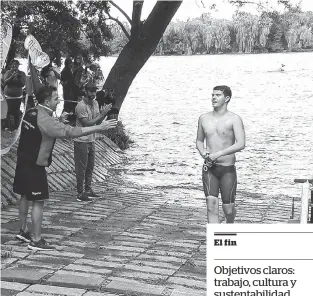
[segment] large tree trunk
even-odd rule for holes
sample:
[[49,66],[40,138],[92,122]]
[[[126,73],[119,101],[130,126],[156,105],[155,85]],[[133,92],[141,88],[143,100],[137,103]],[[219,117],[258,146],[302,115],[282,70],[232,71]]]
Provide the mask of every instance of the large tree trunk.
[[127,43],[118,57],[107,78],[103,88],[110,88],[115,90],[116,107],[120,109],[130,86],[133,80],[149,58],[154,52],[166,28],[178,9],[182,2],[183,1],[158,1],[155,5],[147,20],[139,24],[132,32],[129,42]]

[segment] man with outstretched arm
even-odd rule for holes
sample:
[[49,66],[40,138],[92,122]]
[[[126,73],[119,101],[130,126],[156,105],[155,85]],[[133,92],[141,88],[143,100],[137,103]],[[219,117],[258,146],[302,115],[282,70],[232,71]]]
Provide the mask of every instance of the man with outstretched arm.
[[207,207],[207,213],[208,223],[219,223],[219,205],[218,198],[219,190],[221,193],[222,205],[227,223],[234,223],[236,214],[235,203],[235,199],[237,183],[237,177],[235,165],[236,158],[235,153],[245,148],[245,133],[242,120],[239,115],[228,111],[228,104],[232,95],[231,89],[227,86],[217,86],[213,88],[212,101],[213,111],[203,114],[199,117],[196,146],[200,154],[205,159],[202,171],[202,176],[204,191],[206,197]]
[[[61,122],[56,118],[52,116],[60,101],[57,94],[57,88],[50,86],[42,86],[36,95],[38,103],[36,107],[27,110],[25,114],[21,129],[21,134],[17,151],[17,163],[13,187],[14,192],[21,195],[19,207],[20,231],[16,236],[19,240],[29,243],[28,248],[34,250],[53,250],[55,247],[48,245],[41,235],[44,201],[49,199],[47,176],[45,168],[51,164],[52,160],[52,153],[56,138],[74,138],[106,130],[115,127],[118,121],[114,120],[104,120],[98,125],[86,127],[72,127]],[[33,202],[31,217],[33,229],[33,238],[27,228],[27,221],[29,201]]]

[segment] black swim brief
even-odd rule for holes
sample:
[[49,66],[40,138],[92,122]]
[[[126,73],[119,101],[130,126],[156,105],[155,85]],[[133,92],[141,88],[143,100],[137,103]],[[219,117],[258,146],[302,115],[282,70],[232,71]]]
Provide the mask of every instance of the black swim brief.
[[205,196],[213,196],[218,197],[219,191],[221,192],[221,196],[223,204],[227,204],[234,203],[235,199],[236,192],[237,186],[237,180],[236,167],[233,165],[229,166],[215,165],[210,168],[205,169],[207,170],[202,169],[202,177]]

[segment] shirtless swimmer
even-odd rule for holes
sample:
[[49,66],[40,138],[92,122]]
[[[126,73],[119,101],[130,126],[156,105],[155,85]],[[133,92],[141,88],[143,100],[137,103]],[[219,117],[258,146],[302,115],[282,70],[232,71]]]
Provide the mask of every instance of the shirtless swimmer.
[[219,190],[221,193],[222,205],[227,223],[234,223],[236,214],[235,203],[235,199],[237,183],[237,177],[235,163],[236,160],[235,153],[245,148],[245,133],[242,119],[236,114],[228,111],[227,107],[232,95],[231,89],[227,86],[216,86],[213,90],[212,99],[213,111],[203,114],[199,117],[196,146],[200,154],[205,160],[202,172],[203,186],[207,204],[207,213],[208,223],[219,223],[219,205],[218,198]]

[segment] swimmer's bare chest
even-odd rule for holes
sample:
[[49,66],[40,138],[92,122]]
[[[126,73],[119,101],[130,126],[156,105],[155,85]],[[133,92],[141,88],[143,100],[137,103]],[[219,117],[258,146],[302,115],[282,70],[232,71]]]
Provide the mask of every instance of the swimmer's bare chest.
[[[228,147],[229,147],[235,143],[235,137],[233,127],[233,123],[232,116],[223,116],[219,118],[214,117],[211,113],[203,117],[202,126],[204,134],[206,141],[207,149],[212,153],[217,152]],[[219,158],[218,162],[228,164],[233,164],[235,161],[235,157],[232,153],[232,155],[227,155]]]

